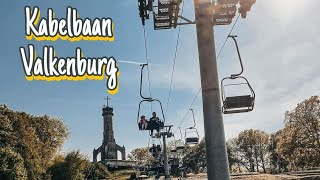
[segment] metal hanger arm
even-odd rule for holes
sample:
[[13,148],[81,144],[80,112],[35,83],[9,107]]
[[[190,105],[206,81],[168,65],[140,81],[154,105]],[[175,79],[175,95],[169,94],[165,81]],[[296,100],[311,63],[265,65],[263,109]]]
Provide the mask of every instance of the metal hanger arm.
[[236,74],[232,74],[231,76],[232,78],[238,76],[239,76],[243,73],[243,69],[244,70],[242,61],[241,57],[240,52],[236,38],[238,36],[234,35],[229,35],[228,37],[232,38],[235,43],[236,47],[239,60],[240,61],[241,69],[240,73]]
[[196,123],[194,114],[193,109],[190,109],[192,113],[193,117],[193,120],[194,124],[192,128],[195,128],[196,127]]
[[148,64],[142,64],[139,66],[143,67],[141,69],[140,84],[140,95],[142,99],[151,99],[151,97],[144,97],[142,94],[143,79],[143,71],[145,66],[148,66]]

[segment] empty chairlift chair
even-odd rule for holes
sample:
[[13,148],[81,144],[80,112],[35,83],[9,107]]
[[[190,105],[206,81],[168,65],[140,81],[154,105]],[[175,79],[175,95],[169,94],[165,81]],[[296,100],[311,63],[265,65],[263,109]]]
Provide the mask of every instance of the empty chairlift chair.
[[179,127],[180,135],[180,139],[176,141],[176,150],[179,151],[183,150],[185,148],[184,144],[183,139],[181,128],[182,127]]
[[198,144],[199,142],[199,135],[197,129],[194,127],[190,127],[186,129],[185,132],[185,144],[187,145]]
[[[245,77],[241,76],[240,76],[243,72],[243,66],[242,62],[238,45],[236,40],[236,36],[229,35],[229,37],[233,39],[235,43],[241,67],[241,72],[237,74],[233,74],[229,77],[223,78],[221,82],[221,87],[222,91],[221,93],[223,105],[222,108],[222,112],[225,114],[239,113],[248,112],[252,111],[254,107],[255,97],[255,93],[249,82]],[[231,96],[226,93],[225,88],[227,86],[238,86],[241,85],[245,85],[249,90],[250,94]],[[226,84],[225,81],[228,80],[234,81],[238,80],[242,80],[242,83]]]
[[177,144],[176,147],[176,149],[177,151],[182,150],[185,148],[184,145],[184,144],[182,140],[178,140],[176,144]]
[[[237,76],[239,77],[227,77],[223,79],[221,83],[222,93],[222,102],[223,100],[222,112],[225,114],[239,113],[248,112],[252,111],[254,107],[255,95],[255,94],[252,88],[247,79],[241,76]],[[225,87],[228,86],[238,86],[241,85],[247,85],[251,93],[251,94],[242,95],[232,96],[228,96],[225,91]],[[244,79],[245,81],[245,83],[230,84],[224,84],[224,83],[226,79],[234,80],[237,79]]]
[[197,129],[196,128],[196,123],[194,114],[193,109],[190,109],[192,113],[193,117],[194,126],[190,127],[185,129],[185,144],[188,145],[198,144],[199,142],[199,134]]
[[170,152],[175,153],[177,152],[177,142],[176,144],[175,136],[173,134],[174,142],[174,146],[170,151]]
[[171,149],[171,152],[175,153],[176,152],[180,151],[184,149],[184,144],[182,140],[181,139],[177,140],[176,141],[175,136],[173,136],[174,138],[174,147],[175,148]]

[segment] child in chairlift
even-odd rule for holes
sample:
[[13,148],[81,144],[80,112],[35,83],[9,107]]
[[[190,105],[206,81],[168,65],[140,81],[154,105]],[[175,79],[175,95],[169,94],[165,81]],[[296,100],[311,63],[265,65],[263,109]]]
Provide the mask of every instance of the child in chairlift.
[[148,122],[143,114],[140,118],[139,127],[140,130],[146,130],[147,128]]

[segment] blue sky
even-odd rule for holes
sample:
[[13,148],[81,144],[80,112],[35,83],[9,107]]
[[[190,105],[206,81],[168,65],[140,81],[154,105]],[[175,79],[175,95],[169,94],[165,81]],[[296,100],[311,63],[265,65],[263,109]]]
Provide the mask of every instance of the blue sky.
[[[26,81],[18,48],[33,43],[39,52],[46,45],[54,46],[58,56],[66,57],[74,55],[76,47],[81,47],[87,57],[113,56],[119,61],[126,61],[145,62],[143,31],[138,14],[137,2],[132,0],[113,1],[109,0],[87,1],[83,0],[55,1],[11,1],[7,0],[2,2],[3,7],[0,13],[1,25],[0,32],[2,36],[0,46],[1,51],[0,70],[0,104],[4,103],[13,109],[27,112],[38,115],[47,114],[62,119],[70,129],[71,135],[63,147],[63,152],[78,149],[90,156],[93,149],[101,145],[102,139],[102,122],[101,109],[105,102],[104,98],[107,94],[104,81],[66,81],[62,82]],[[250,113],[224,116],[226,139],[236,136],[240,131],[250,128],[257,128],[270,132],[274,132],[283,127],[284,111],[293,109],[297,103],[313,95],[319,95],[319,89],[320,79],[318,75],[320,66],[319,55],[320,39],[318,35],[320,30],[319,17],[316,13],[320,4],[318,0],[310,0],[302,2],[298,0],[270,0],[266,1],[258,0],[246,19],[240,19],[236,25],[233,34],[237,34],[244,63],[245,69],[244,75],[248,78],[257,95],[255,110]],[[115,42],[86,41],[72,42],[59,40],[55,42],[39,42],[26,40],[24,32],[24,7],[37,5],[43,13],[49,8],[53,8],[57,18],[64,18],[67,6],[77,8],[81,18],[110,17],[115,21]],[[200,79],[195,25],[181,27],[181,31],[171,97],[167,117],[167,123],[177,126],[187,111],[200,86]],[[120,74],[120,89],[117,95],[111,96],[115,115],[114,127],[117,144],[126,146],[128,152],[137,147],[149,145],[147,132],[138,132],[136,123],[137,109],[140,98],[139,89],[140,67],[137,65],[119,62]],[[177,33],[177,29],[154,32],[151,19],[146,24],[152,96],[159,99],[166,106]],[[220,79],[239,69],[233,42],[229,40],[218,59],[219,75]],[[203,127],[201,94],[193,105],[200,134],[203,138]],[[220,49],[229,31],[231,26],[215,27],[216,49]],[[184,16],[193,19],[194,14],[192,1],[185,1]],[[192,125],[190,112],[183,124],[182,129]],[[149,117],[150,106],[145,106],[143,110]]]

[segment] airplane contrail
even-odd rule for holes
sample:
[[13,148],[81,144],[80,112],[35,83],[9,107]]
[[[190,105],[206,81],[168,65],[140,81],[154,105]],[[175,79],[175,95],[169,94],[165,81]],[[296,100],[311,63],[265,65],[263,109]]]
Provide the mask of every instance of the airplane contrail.
[[[142,62],[130,61],[122,60],[118,60],[116,61],[122,63],[132,64],[139,65],[144,64],[147,62]],[[149,65],[161,66],[165,66],[164,65],[160,64],[149,63]]]
[[125,63],[129,64],[133,64],[140,65],[145,63],[139,62],[131,61],[117,60],[117,62]]

